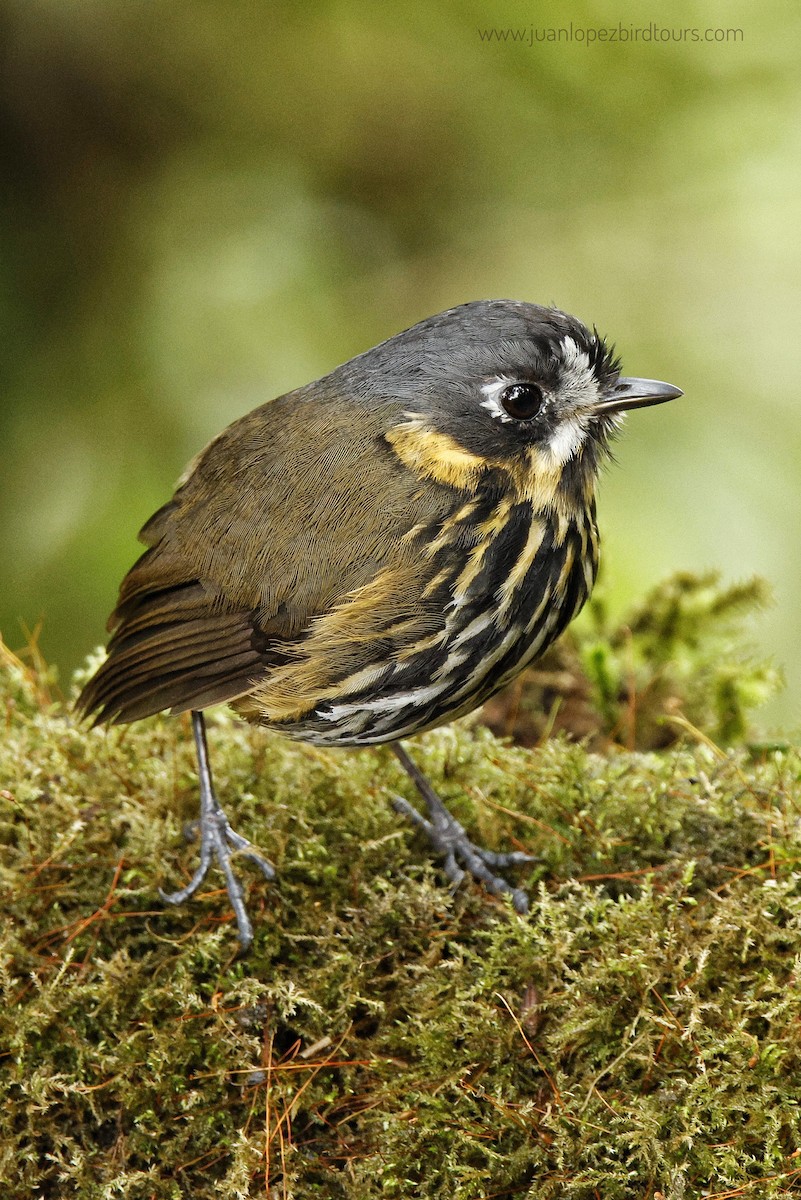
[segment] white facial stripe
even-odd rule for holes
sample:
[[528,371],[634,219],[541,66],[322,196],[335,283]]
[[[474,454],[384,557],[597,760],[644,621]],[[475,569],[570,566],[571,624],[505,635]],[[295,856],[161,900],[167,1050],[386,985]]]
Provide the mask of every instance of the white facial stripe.
[[501,403],[500,397],[505,389],[516,382],[514,378],[498,377],[481,386],[481,391],[487,399],[480,402],[481,407],[486,408],[493,417],[505,423],[514,423],[514,419],[506,412]]
[[590,371],[590,362],[588,354],[583,350],[581,350],[575,340],[571,337],[567,336],[562,341],[562,359],[566,367],[573,369],[581,373],[586,373]]
[[577,454],[587,434],[586,424],[579,418],[577,418],[567,419],[560,422],[548,443],[548,448],[553,459],[559,466],[563,466]]
[[[558,420],[557,426],[544,451],[551,458],[554,465],[563,466],[579,452],[588,432],[590,411],[599,400],[598,382],[588,353],[569,335],[561,340],[558,356],[561,361],[558,389],[553,393],[552,400]],[[499,376],[481,385],[481,392],[485,398],[479,402],[495,419],[508,424],[520,424],[504,410],[501,397],[506,388],[522,381],[519,377]]]
[[573,405],[579,410],[587,406],[595,404],[598,399],[598,384],[587,352],[581,349],[573,338],[568,336],[561,341],[561,356],[563,365],[560,375],[560,396],[568,406]]

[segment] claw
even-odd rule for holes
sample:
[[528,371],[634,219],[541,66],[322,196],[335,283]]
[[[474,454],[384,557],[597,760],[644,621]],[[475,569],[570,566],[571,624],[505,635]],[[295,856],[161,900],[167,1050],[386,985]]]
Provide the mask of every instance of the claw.
[[252,925],[246,909],[243,888],[231,864],[232,857],[238,854],[254,863],[269,881],[275,878],[275,869],[252,845],[249,841],[233,829],[214,792],[208,756],[204,718],[200,711],[192,711],[192,722],[197,753],[201,800],[201,806],[199,822],[201,843],[199,864],[190,881],[184,888],[168,893],[159,888],[160,899],[171,905],[181,904],[195,894],[206,876],[214,859],[225,876],[227,890],[237,922],[238,936],[243,953],[249,948],[253,939]]
[[427,779],[400,745],[396,744],[392,747],[400,761],[412,779],[426,803],[430,820],[423,816],[411,803],[399,796],[392,796],[393,807],[426,833],[434,848],[445,858],[445,875],[457,887],[466,873],[457,864],[457,860],[461,861],[472,876],[484,884],[487,889],[496,895],[509,894],[516,912],[526,914],[529,906],[528,898],[524,890],[512,887],[502,876],[493,873],[489,868],[505,868],[535,861],[534,857],[520,851],[500,853],[484,849],[471,841],[464,828],[450,813],[435,792]]

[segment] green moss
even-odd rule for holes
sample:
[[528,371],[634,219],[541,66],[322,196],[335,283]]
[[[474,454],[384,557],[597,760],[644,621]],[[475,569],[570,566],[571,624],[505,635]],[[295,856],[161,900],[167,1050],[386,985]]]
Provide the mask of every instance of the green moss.
[[769,602],[770,596],[766,583],[758,578],[724,587],[717,572],[710,571],[700,576],[679,572],[655,588],[618,628],[611,626],[602,601],[595,599],[589,606],[596,634],[582,645],[582,660],[609,733],[626,733],[635,744],[664,745],[671,735],[665,736],[665,718],[681,709],[687,718],[704,729],[720,745],[730,746],[747,735],[749,712],[762,704],[781,686],[781,674],[772,664],[758,661],[743,640],[742,620]]
[[[452,895],[418,836],[398,822],[387,797],[411,787],[388,750],[323,754],[240,724],[223,710],[210,716],[210,740],[218,787],[234,823],[270,855],[280,872],[273,886],[243,868],[257,938],[248,958],[238,959],[230,909],[217,877],[192,905],[165,910],[155,891],[184,881],[196,854],[181,834],[197,805],[191,740],[186,720],[154,719],[107,733],[76,724],[68,706],[51,697],[54,680],[5,656],[1,685],[0,838],[2,845],[0,1191],[13,1197],[242,1198],[500,1197],[557,1200],[794,1195],[801,1179],[800,845],[801,757],[790,747],[715,746],[742,736],[754,667],[720,651],[714,585],[686,579],[629,625],[639,647],[637,670],[661,681],[698,732],[658,753],[608,747],[598,754],[561,736],[533,751],[500,742],[483,726],[463,723],[428,734],[414,744],[420,763],[471,831],[498,848],[518,843],[539,857],[527,875],[533,905],[525,919],[471,885]],[[601,708],[617,705],[621,645],[598,624],[578,653],[592,665]]]
[[677,742],[688,720],[724,747],[740,742],[747,736],[751,712],[772,697],[783,684],[782,674],[772,663],[758,660],[744,635],[748,620],[770,601],[767,585],[757,578],[727,587],[715,571],[700,576],[679,572],[653,589],[639,606],[617,623],[610,619],[601,588],[597,588],[580,621],[511,687],[485,707],[485,719],[495,732],[511,736],[522,744],[534,745],[555,731],[589,742],[595,748],[605,748],[611,739],[634,749],[663,749]]

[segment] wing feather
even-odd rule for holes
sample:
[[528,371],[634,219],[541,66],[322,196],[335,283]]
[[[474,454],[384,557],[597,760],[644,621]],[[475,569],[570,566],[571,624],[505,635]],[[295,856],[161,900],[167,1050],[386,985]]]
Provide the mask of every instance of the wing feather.
[[[402,535],[420,520],[421,497],[418,479],[399,461],[384,438],[382,414],[340,403],[322,383],[266,404],[228,427],[191,464],[172,499],[154,514],[139,533],[147,548],[122,583],[118,603],[110,619],[108,657],[79,697],[78,708],[99,722],[127,722],[168,708],[178,712],[238,698],[265,684],[271,672],[293,660],[325,614],[337,609],[409,553]],[[453,508],[453,492],[434,486],[426,490],[434,523]],[[393,606],[392,596],[385,596],[390,616]]]

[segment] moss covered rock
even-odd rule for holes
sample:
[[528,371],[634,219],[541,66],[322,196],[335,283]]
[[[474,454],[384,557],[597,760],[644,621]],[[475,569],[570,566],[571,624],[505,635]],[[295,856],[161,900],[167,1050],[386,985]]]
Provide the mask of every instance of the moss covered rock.
[[[596,1200],[790,1195],[801,1187],[801,876],[801,758],[789,745],[749,746],[742,741],[744,707],[769,676],[704,639],[703,622],[665,657],[666,601],[632,637],[641,639],[635,670],[669,682],[670,744],[660,749],[623,749],[610,739],[627,687],[601,685],[613,677],[623,644],[598,624],[571,653],[599,722],[590,743],[561,734],[532,749],[506,743],[474,721],[431,732],[415,743],[420,763],[461,820],[489,846],[525,848],[538,857],[527,873],[532,912],[524,918],[471,884],[452,894],[414,831],[400,824],[387,799],[412,787],[388,750],[323,753],[239,724],[223,710],[210,714],[209,733],[218,790],[235,825],[271,857],[280,873],[274,885],[242,866],[257,937],[248,957],[238,958],[233,920],[222,885],[178,910],[161,906],[156,887],[176,887],[190,874],[197,848],[183,836],[197,806],[190,730],[185,719],[158,718],[107,733],[78,724],[47,678],[4,651],[0,685],[0,818],[2,837],[0,1190],[3,1195],[148,1200],[262,1197]],[[724,673],[735,679],[726,707],[714,708]],[[672,581],[674,600],[694,592]],[[642,730],[658,728],[653,709]]]

